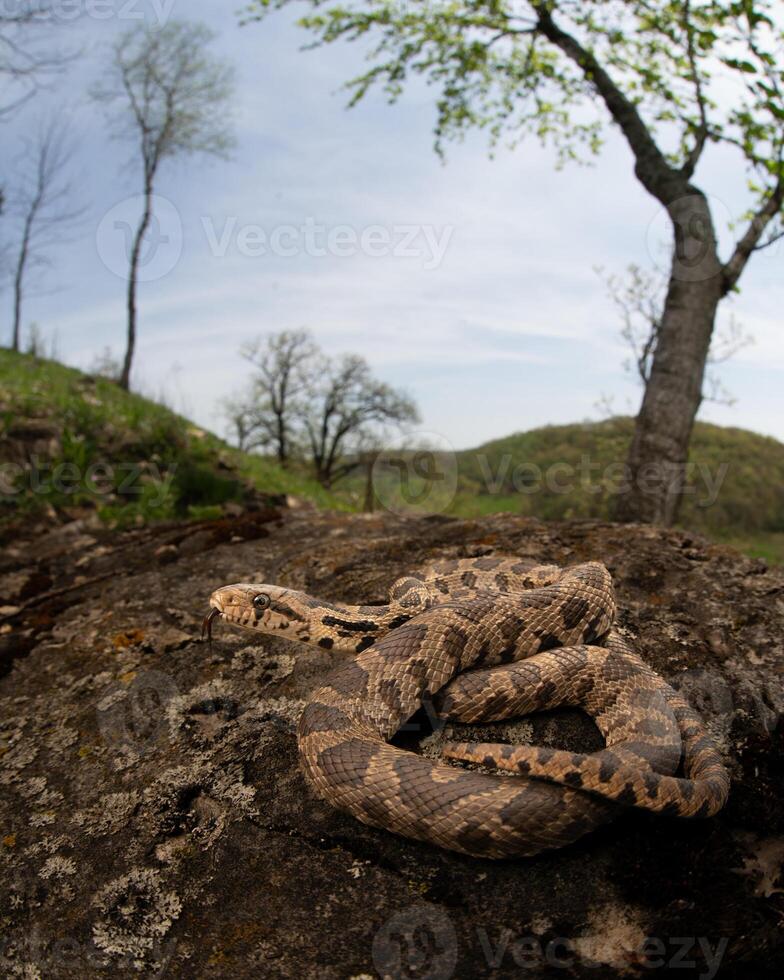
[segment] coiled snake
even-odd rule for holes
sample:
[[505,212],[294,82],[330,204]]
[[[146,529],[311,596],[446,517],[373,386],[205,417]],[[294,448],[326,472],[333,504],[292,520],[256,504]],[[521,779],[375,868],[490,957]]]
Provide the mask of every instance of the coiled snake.
[[[552,566],[535,566],[516,558],[485,557],[441,562],[394,583],[386,606],[342,606],[274,585],[234,584],[215,591],[204,627],[209,634],[213,618],[356,656],[338,666],[306,705],[298,726],[298,744],[305,777],[320,796],[370,825],[471,855],[492,858],[529,855],[568,844],[632,806],[676,816],[710,817],[723,807],[730,787],[728,774],[699,717],[676,691],[635,655],[613,627],[616,609],[611,577],[604,566],[593,562],[562,569]],[[597,753],[581,754],[527,745],[444,743],[442,757],[515,772],[517,779],[439,762],[394,746],[388,742],[423,705],[441,719],[471,722],[499,720],[565,705],[580,707],[593,717],[608,746]]]

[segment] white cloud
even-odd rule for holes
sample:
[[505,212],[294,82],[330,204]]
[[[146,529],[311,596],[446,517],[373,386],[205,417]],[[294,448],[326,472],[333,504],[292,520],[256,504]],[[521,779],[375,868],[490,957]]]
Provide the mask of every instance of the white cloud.
[[[394,108],[376,96],[347,113],[341,83],[363,64],[359,45],[300,52],[305,39],[285,13],[240,30],[232,9],[195,0],[174,15],[205,18],[221,33],[219,48],[238,65],[238,152],[231,163],[188,161],[167,169],[158,190],[178,207],[185,230],[183,257],[170,275],[141,287],[137,376],[148,390],[179,390],[178,399],[202,423],[220,429],[218,401],[240,384],[247,370],[236,349],[249,336],[286,327],[309,326],[327,350],[360,352],[391,382],[407,386],[421,404],[425,423],[460,446],[549,421],[571,421],[591,415],[601,393],[615,393],[618,410],[636,407],[640,392],[622,369],[624,353],[615,312],[593,267],[599,264],[618,274],[630,261],[647,266],[659,208],[635,182],[628,150],[613,131],[597,166],[555,172],[553,155],[532,141],[491,161],[480,135],[450,149],[445,167],[432,153],[433,91],[416,84]],[[84,134],[82,165],[94,223],[81,239],[56,255],[56,278],[72,286],[55,296],[31,298],[25,319],[57,333],[63,354],[84,365],[107,344],[122,349],[125,283],[106,270],[96,252],[94,228],[107,209],[139,189],[132,148],[108,141],[100,115],[83,100],[84,86],[101,72],[102,43],[119,25],[101,22],[80,26],[93,49],[62,89],[71,93]],[[706,407],[703,416],[784,436],[784,415],[771,407],[780,400],[784,345],[778,312],[784,306],[783,247],[756,256],[732,309],[757,340],[726,368],[728,385],[739,399],[734,410]],[[224,257],[211,255],[202,217],[220,231],[227,219],[266,230],[313,220],[327,227],[411,224],[454,229],[439,268],[425,270],[422,258],[242,256],[233,237]],[[720,153],[698,175],[732,215],[745,207],[744,183],[734,156]],[[30,114],[16,118],[10,132],[20,135],[29,124]],[[0,152],[6,160],[13,150],[12,138]],[[726,249],[730,236],[719,228]]]

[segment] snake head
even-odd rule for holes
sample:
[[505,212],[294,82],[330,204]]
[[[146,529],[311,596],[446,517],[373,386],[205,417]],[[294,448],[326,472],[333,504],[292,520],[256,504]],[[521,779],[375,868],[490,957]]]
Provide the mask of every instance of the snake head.
[[222,587],[213,592],[209,600],[211,609],[204,621],[202,634],[211,635],[212,622],[217,616],[231,624],[268,633],[273,633],[302,627],[307,618],[306,596],[274,585],[239,583]]

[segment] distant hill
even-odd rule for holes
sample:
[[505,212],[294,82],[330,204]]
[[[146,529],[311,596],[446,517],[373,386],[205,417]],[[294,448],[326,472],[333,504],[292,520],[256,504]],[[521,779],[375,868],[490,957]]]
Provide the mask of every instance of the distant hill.
[[[608,518],[613,495],[632,435],[633,419],[621,417],[599,422],[543,427],[492,441],[458,455],[459,491],[453,510],[465,516],[508,510],[545,519]],[[692,441],[688,487],[678,520],[682,525],[720,538],[743,541],[746,537],[784,535],[784,443],[743,429],[696,423]]]
[[340,506],[339,502],[316,483],[260,456],[241,453],[166,407],[138,395],[125,392],[114,383],[41,358],[0,349],[0,520],[14,520],[27,513],[69,516],[85,509],[94,510],[108,522],[117,524],[184,517],[200,518],[220,515],[231,504],[249,504],[255,496],[292,495],[310,499],[323,506]]
[[[361,469],[330,493],[299,469],[283,469],[272,459],[240,452],[163,405],[120,389],[113,382],[40,358],[0,349],[0,524],[43,512],[67,518],[91,509],[108,523],[124,524],[185,517],[208,518],[269,495],[292,495],[326,508],[362,509],[366,476]],[[552,520],[609,517],[613,484],[625,460],[634,422],[628,417],[598,422],[546,427],[518,433],[458,454],[458,493],[448,512],[464,517],[506,511]],[[784,562],[784,443],[748,431],[697,423],[692,444],[691,493],[685,495],[680,524],[774,561]]]

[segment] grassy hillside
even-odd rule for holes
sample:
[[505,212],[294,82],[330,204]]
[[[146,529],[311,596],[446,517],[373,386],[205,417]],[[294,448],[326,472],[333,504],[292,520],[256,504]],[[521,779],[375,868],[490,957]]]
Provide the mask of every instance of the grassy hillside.
[[[459,490],[453,511],[465,516],[508,510],[548,519],[608,517],[633,429],[633,419],[619,418],[593,423],[546,427],[506,437],[458,455]],[[784,560],[784,443],[741,429],[697,423],[692,441],[688,482],[680,515],[681,525],[742,546],[745,551],[779,561]]]
[[[94,507],[103,519],[121,524],[174,518],[217,516],[227,504],[247,502],[255,493],[296,495],[328,508],[355,509],[362,506],[366,476],[361,471],[331,494],[302,472],[285,470],[270,459],[242,453],[165,407],[119,389],[115,384],[47,360],[0,350],[0,521],[47,509],[71,512]],[[516,434],[458,454],[458,492],[448,511],[464,517],[508,510],[545,519],[607,518],[632,431],[632,419],[619,418],[598,423],[546,427]],[[681,524],[770,560],[784,563],[784,444],[741,429],[697,424],[692,444],[690,486],[681,513]],[[389,503],[389,486],[379,495]]]
[[0,519],[49,508],[64,510],[94,506],[104,519],[124,524],[132,521],[208,516],[230,502],[247,500],[256,491],[271,494],[291,494],[311,499],[323,506],[341,506],[316,483],[260,457],[240,453],[162,405],[123,391],[106,379],[93,377],[56,363],[0,349]]

